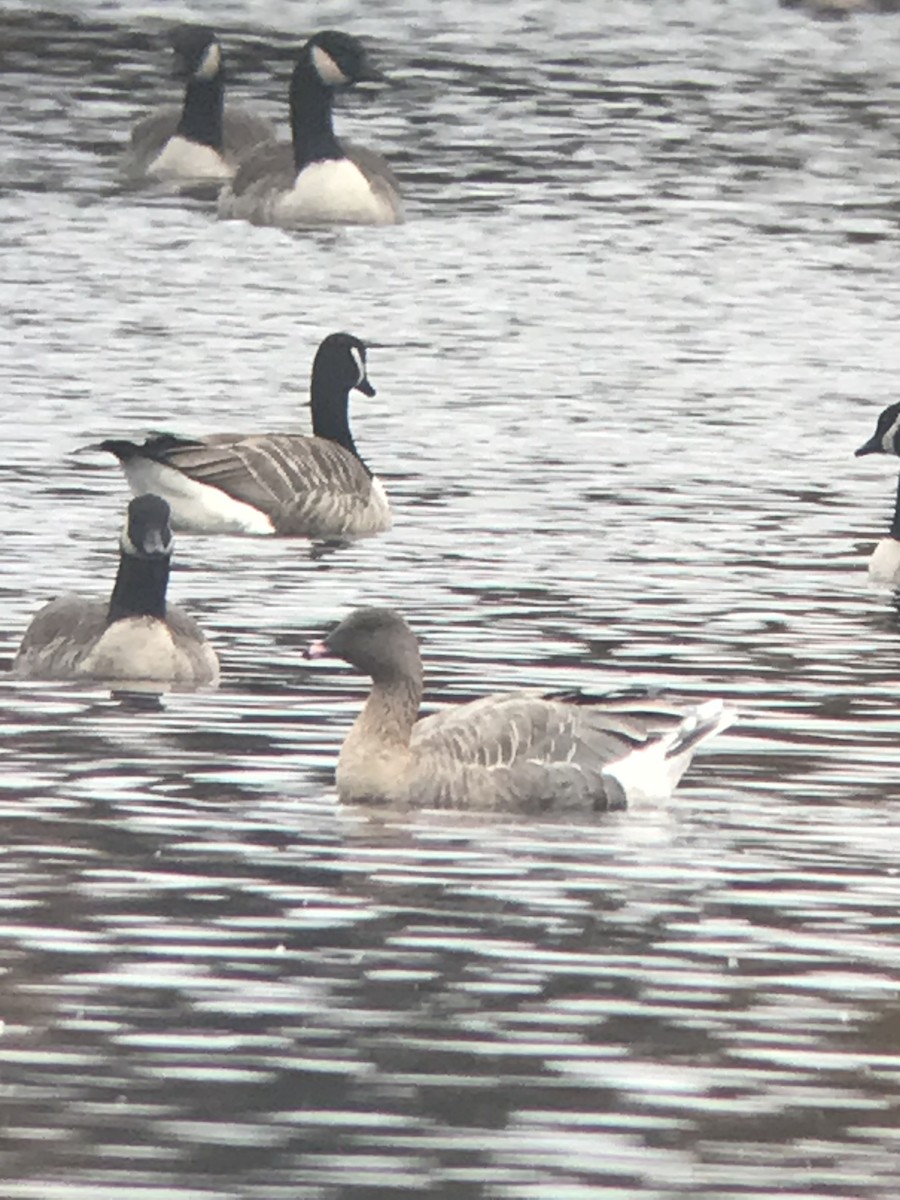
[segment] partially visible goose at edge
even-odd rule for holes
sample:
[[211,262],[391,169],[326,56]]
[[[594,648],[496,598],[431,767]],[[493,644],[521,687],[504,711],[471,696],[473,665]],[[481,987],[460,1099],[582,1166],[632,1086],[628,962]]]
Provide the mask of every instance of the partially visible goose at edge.
[[13,675],[24,678],[55,680],[141,681],[171,685],[199,686],[218,682],[219,666],[216,653],[195,621],[181,609],[166,602],[172,544],[168,505],[157,496],[145,495],[130,502],[120,542],[120,563],[110,600],[67,594],[51,601],[32,619],[13,663]]
[[[894,510],[888,536],[878,542],[869,560],[868,577],[873,584],[895,588],[900,586],[900,477],[898,477],[898,487]],[[875,432],[869,440],[855,451],[857,457],[875,453],[884,453],[900,457],[900,403],[895,403],[883,410],[878,418]]]
[[456,809],[543,811],[601,811],[641,799],[662,799],[672,792],[700,743],[730,725],[737,713],[715,699],[679,713],[645,699],[611,699],[582,703],[520,694],[499,694],[445,709],[417,721],[423,686],[422,665],[416,637],[399,613],[385,608],[362,608],[343,620],[326,638],[307,647],[307,658],[336,655],[373,679],[372,690],[340,751],[335,780],[342,801]]
[[359,455],[350,429],[348,407],[351,388],[373,398],[375,391],[367,376],[365,344],[347,333],[334,333],[322,340],[313,363],[310,388],[313,434],[217,434],[193,438],[157,433],[142,444],[109,438],[98,447],[115,455],[121,463],[133,493],[153,492],[167,498],[176,529],[199,533],[300,536],[316,539],[354,538],[387,531],[391,524],[390,507],[383,487]]
[[399,185],[386,160],[371,150],[339,141],[334,134],[332,110],[334,91],[367,81],[383,81],[385,76],[372,66],[361,43],[350,35],[335,31],[321,31],[310,38],[301,51],[293,71],[289,93],[292,143],[272,142],[257,147],[242,162],[231,183],[220,192],[218,206],[219,217],[247,219],[255,223],[291,228],[319,224],[391,225],[404,221]]
[[124,170],[127,175],[174,181],[224,180],[232,177],[239,157],[274,135],[269,122],[236,105],[224,105],[224,61],[221,47],[212,29],[203,26],[181,25],[172,30],[171,39],[176,61],[176,74],[187,79],[182,108],[168,106],[160,109],[138,123],[132,132],[130,148],[126,155]]

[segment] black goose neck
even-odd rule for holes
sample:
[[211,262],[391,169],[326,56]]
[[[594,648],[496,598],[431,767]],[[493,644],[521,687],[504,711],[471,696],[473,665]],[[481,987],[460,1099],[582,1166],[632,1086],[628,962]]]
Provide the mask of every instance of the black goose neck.
[[166,594],[170,565],[169,557],[163,556],[152,558],[139,558],[130,554],[122,553],[107,615],[107,624],[132,616],[149,616],[165,620],[166,612]]
[[895,503],[890,529],[890,536],[895,540],[900,541],[900,475],[898,475],[898,485]]
[[311,51],[307,48],[299,58],[294,68],[290,89],[290,107],[293,149],[295,166],[298,173],[312,162],[343,158],[343,152],[334,133],[332,111],[333,93],[331,88],[323,84],[311,61]]
[[187,83],[183,108],[177,131],[179,135],[193,142],[207,146],[219,152],[223,149],[223,126],[224,88],[221,74],[217,74],[213,79],[191,78]]
[[356,457],[371,476],[371,472],[359,453],[354,441],[350,427],[349,416],[349,389],[334,382],[314,375],[311,384],[311,397],[312,427],[314,436],[332,441],[343,447]]

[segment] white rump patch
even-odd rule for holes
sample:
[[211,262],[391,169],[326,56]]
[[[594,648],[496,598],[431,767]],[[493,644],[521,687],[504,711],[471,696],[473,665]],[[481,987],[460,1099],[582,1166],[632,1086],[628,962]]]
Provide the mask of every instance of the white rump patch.
[[179,135],[174,135],[166,144],[160,153],[147,167],[147,173],[162,179],[228,179],[233,175],[233,171],[225,162],[217,151],[208,146],[187,139]]
[[879,586],[900,587],[900,541],[892,537],[888,537],[879,541],[869,561],[868,576],[870,582]]
[[[629,752],[603,769],[602,775],[614,794],[623,796],[628,804],[663,801],[671,795],[688,766],[699,744],[731,725],[737,717],[737,712],[717,698],[703,703],[690,710],[676,729],[646,746]],[[702,726],[708,727],[684,752],[669,754],[670,750],[683,740],[689,738]]]
[[212,42],[206,49],[195,73],[196,78],[207,80],[215,78],[221,69],[221,48],[217,42]]
[[380,225],[396,223],[396,216],[389,201],[373,192],[368,180],[353,162],[346,158],[338,160],[327,160],[311,163],[299,173],[291,190],[278,194],[273,206],[274,223],[291,226],[313,223],[339,223]]
[[323,83],[328,86],[335,87],[343,86],[350,83],[350,77],[344,73],[329,53],[316,44],[312,49],[312,59],[313,65]]
[[212,486],[195,481],[178,469],[136,456],[122,466],[131,489],[135,496],[152,493],[162,497],[170,505],[172,526],[177,530],[196,533],[227,534],[271,535],[275,532],[272,521],[267,515]]

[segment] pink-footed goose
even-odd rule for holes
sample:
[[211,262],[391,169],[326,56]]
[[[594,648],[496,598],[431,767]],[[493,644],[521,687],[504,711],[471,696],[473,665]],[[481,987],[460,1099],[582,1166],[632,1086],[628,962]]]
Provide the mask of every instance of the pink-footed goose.
[[422,664],[416,637],[399,612],[384,608],[362,608],[349,615],[323,640],[310,644],[306,657],[337,656],[372,678],[372,690],[341,749],[335,778],[342,801],[459,809],[540,811],[597,810],[620,807],[636,799],[664,799],[676,786],[700,743],[731,724],[737,713],[716,699],[679,712],[646,699],[621,698],[580,703],[519,693],[493,695],[418,719],[422,690]]

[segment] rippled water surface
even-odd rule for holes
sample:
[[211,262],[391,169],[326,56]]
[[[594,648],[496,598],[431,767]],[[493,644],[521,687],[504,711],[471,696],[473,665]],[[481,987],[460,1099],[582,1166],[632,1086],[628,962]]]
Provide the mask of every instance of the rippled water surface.
[[[133,121],[173,93],[164,35],[167,21],[209,12],[125,1],[37,10],[0,1],[0,394],[4,406],[2,655],[8,660],[35,608],[61,588],[102,591],[111,583],[125,490],[115,466],[80,446],[149,429],[305,428],[308,369],[318,340],[341,327],[368,339],[376,399],[354,398],[356,439],[395,502],[391,534],[322,556],[303,543],[181,537],[170,593],[200,618],[221,651],[220,691],[136,702],[77,688],[4,682],[0,862],[0,1191],[13,1200],[372,1200],[391,1195],[531,1200],[808,1197],[895,1200],[900,1169],[900,882],[897,862],[898,624],[890,599],[866,588],[865,557],[892,512],[895,463],[851,457],[896,389],[900,352],[900,17],[821,23],[768,2],[465,3],[305,6],[238,0],[217,9],[236,96],[284,124],[284,86],[298,41],[321,23],[364,35],[395,86],[340,102],[340,129],[385,151],[405,182],[410,220],[404,227],[295,234],[216,221],[208,199],[124,188],[116,164]],[[743,721],[702,753],[669,808],[584,823],[342,811],[332,793],[332,764],[364,689],[343,665],[305,665],[301,646],[358,602],[398,605],[425,638],[429,703],[516,685],[601,688],[635,681],[736,700]]]

